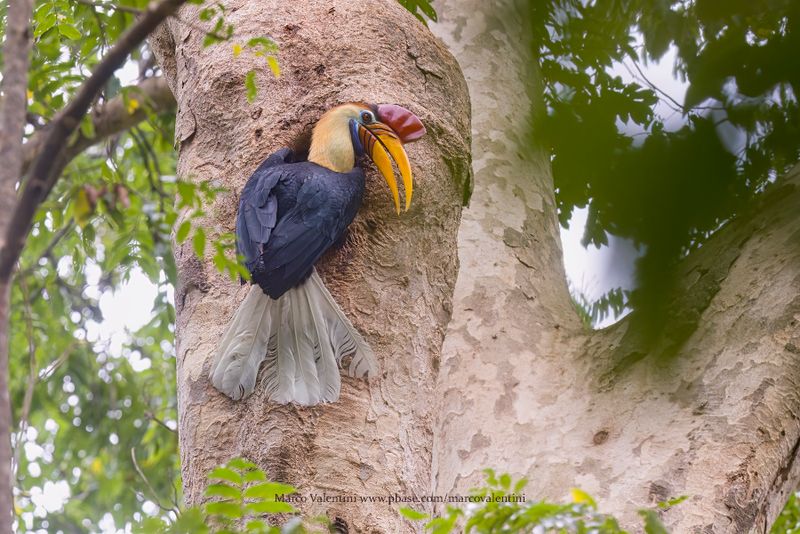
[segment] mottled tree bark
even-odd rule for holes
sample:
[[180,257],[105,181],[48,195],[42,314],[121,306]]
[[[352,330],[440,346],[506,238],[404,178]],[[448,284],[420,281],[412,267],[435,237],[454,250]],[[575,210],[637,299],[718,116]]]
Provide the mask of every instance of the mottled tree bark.
[[[800,199],[800,173],[794,172],[780,187],[684,261],[681,267],[684,293],[669,305],[675,319],[662,345],[644,350],[629,319],[596,334],[583,331],[571,307],[564,279],[549,166],[545,153],[528,149],[526,120],[542,104],[525,22],[529,18],[511,1],[437,0],[441,22],[432,28],[454,52],[465,73],[472,97],[475,191],[470,208],[464,212],[459,238],[461,268],[455,291],[453,318],[443,348],[434,443],[435,494],[462,494],[482,481],[482,468],[492,467],[531,479],[526,497],[564,499],[570,487],[578,486],[598,497],[602,509],[620,514],[628,525],[636,524],[635,510],[672,496],[689,494],[689,500],[663,514],[673,532],[765,532],[800,479],[800,462],[795,462],[800,444],[800,328],[800,222],[796,208]],[[689,336],[677,350],[668,340]]]
[[[324,493],[340,496],[429,494],[432,441],[433,391],[441,344],[449,317],[452,292],[457,270],[456,237],[464,191],[470,182],[469,147],[469,103],[466,85],[454,59],[430,33],[394,0],[312,0],[296,2],[233,0],[226,3],[228,21],[236,26],[235,42],[268,35],[278,43],[282,76],[275,80],[263,60],[245,52],[234,59],[230,45],[202,47],[203,34],[172,19],[151,41],[178,102],[176,137],[180,145],[178,172],[182,179],[211,180],[229,190],[207,208],[208,216],[201,222],[214,237],[233,230],[238,194],[250,174],[267,155],[307,132],[325,109],[347,100],[402,104],[416,113],[428,127],[428,136],[407,148],[417,183],[411,211],[396,217],[387,187],[370,171],[365,202],[342,249],[328,255],[319,271],[334,296],[377,353],[382,366],[381,376],[369,382],[345,379],[339,402],[310,408],[269,404],[259,392],[243,402],[232,402],[212,388],[206,377],[223,329],[247,291],[216,271],[210,257],[197,262],[189,245],[175,247],[181,285],[176,292],[179,429],[185,494],[189,504],[201,499],[208,470],[238,454],[258,462],[273,479],[294,484],[301,494]],[[301,504],[306,513],[340,518],[352,532],[402,532],[410,529],[393,505]],[[247,103],[244,78],[251,68],[257,68],[258,96],[253,104]],[[198,7],[186,6],[181,13],[182,20],[195,20]]]

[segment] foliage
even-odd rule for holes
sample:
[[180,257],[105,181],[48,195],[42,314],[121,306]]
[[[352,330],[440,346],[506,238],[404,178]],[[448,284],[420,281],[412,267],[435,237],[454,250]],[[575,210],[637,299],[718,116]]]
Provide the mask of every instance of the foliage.
[[800,534],[800,492],[792,494],[785,507],[775,522],[770,530],[771,534]]
[[172,518],[149,518],[136,525],[133,532],[144,534],[203,534],[218,533],[235,534],[242,533],[265,534],[304,534],[308,532],[299,516],[292,517],[279,528],[271,525],[284,516],[278,514],[294,514],[298,511],[287,501],[287,497],[296,492],[292,486],[268,481],[263,471],[250,461],[240,458],[235,458],[211,471],[208,476],[212,483],[205,489],[205,497],[210,500],[203,505],[192,507]]
[[[547,112],[535,120],[535,133],[550,150],[561,223],[566,226],[574,207],[589,206],[584,245],[607,245],[609,233],[632,239],[647,250],[637,264],[638,287],[630,296],[630,303],[656,332],[664,320],[665,305],[676,286],[674,275],[676,263],[731,219],[742,214],[766,187],[798,160],[800,150],[800,111],[796,97],[800,84],[797,50],[800,46],[800,4],[792,0],[758,0],[721,3],[708,0],[615,0],[606,2],[577,0],[529,0],[530,23],[534,30],[534,47],[543,77]],[[648,80],[639,64],[657,61],[668,52],[675,52],[674,72],[689,83],[682,105]],[[656,111],[657,103],[672,110],[665,118]],[[624,81],[618,72],[628,70],[633,81]]]
[[[163,180],[161,175],[172,172],[172,116],[152,117],[135,130],[111,141],[106,148],[85,153],[71,163],[63,180],[40,210],[23,257],[12,296],[11,337],[11,396],[20,433],[16,440],[18,512],[27,529],[78,531],[95,530],[106,511],[119,524],[141,509],[146,500],[170,509],[179,498],[174,381],[174,311],[170,295],[176,274],[168,236],[177,215],[172,204],[177,194],[175,180]],[[119,287],[141,272],[158,287],[150,320],[141,328],[121,337],[104,340],[100,302],[104,295]],[[67,481],[70,492],[63,509],[46,507],[41,495],[48,482]],[[20,412],[30,394],[30,413]]]
[[[597,512],[597,504],[591,496],[578,489],[571,490],[572,502],[561,504],[544,501],[527,502],[524,491],[528,480],[514,481],[508,474],[496,475],[492,469],[486,469],[486,486],[473,490],[460,507],[448,506],[445,515],[437,518],[404,506],[398,511],[411,521],[425,521],[424,529],[435,534],[446,534],[457,531],[481,533],[568,533],[626,534],[614,517]],[[134,526],[134,533],[149,534],[217,533],[304,534],[308,532],[300,515],[294,515],[279,528],[273,525],[285,517],[277,514],[297,514],[297,510],[288,502],[296,491],[292,486],[268,481],[264,473],[252,462],[240,458],[236,458],[210,472],[208,476],[212,483],[205,489],[206,504],[190,508],[171,518],[148,518]],[[658,510],[645,509],[638,511],[643,520],[645,534],[668,534],[658,514]],[[665,510],[681,503],[687,497],[680,497],[658,504],[659,509]],[[330,525],[326,518],[316,518],[305,523],[316,523],[328,529]]]
[[[527,501],[524,492],[527,482],[526,478],[515,482],[507,473],[497,476],[493,470],[486,469],[486,486],[472,490],[470,503],[465,507],[448,506],[445,515],[435,518],[408,508],[402,509],[402,513],[411,520],[420,521],[425,520],[425,530],[437,534],[447,534],[457,531],[472,532],[485,534],[500,533],[529,533],[544,534],[548,532],[563,534],[573,533],[580,534],[591,532],[598,534],[626,534],[614,517],[598,512],[596,503],[590,495],[578,489],[572,489],[572,503],[561,504],[544,501]],[[644,531],[648,534],[668,534],[656,510],[644,509],[638,512],[644,520]],[[660,508],[665,509],[680,503],[686,498],[681,497],[659,504]]]
[[573,305],[584,327],[588,330],[593,326],[604,321],[609,317],[618,317],[624,313],[629,295],[629,291],[619,288],[615,288],[607,292],[594,300],[589,299],[585,293],[570,284],[569,288],[572,298]]
[[432,0],[398,0],[399,3],[417,17],[421,22],[426,23],[426,18],[436,22],[437,20],[437,14],[432,4]]
[[[174,353],[174,310],[171,293],[177,278],[169,237],[181,211],[185,213],[177,235],[179,243],[191,236],[194,252],[202,257],[210,246],[216,267],[234,277],[246,274],[232,253],[234,240],[227,234],[208,244],[204,230],[192,223],[220,190],[208,184],[174,179],[174,110],[157,116],[142,93],[126,83],[159,75],[152,53],[145,47],[135,52],[122,77],[114,77],[97,100],[95,109],[115,98],[122,98],[128,113],[146,111],[146,120],[127,132],[112,137],[75,158],[37,214],[15,278],[10,325],[10,393],[15,410],[16,506],[20,530],[100,531],[99,522],[122,524],[145,513],[166,514],[177,508],[180,497],[176,428]],[[124,0],[118,3],[77,0],[39,0],[34,11],[27,136],[38,136],[78,89],[90,71],[147,4],[146,0]],[[157,288],[150,320],[141,328],[108,338],[100,303],[132,278],[144,276]],[[203,10],[199,24],[209,23],[207,45],[237,37],[232,27],[224,21],[224,9],[219,4]],[[277,75],[274,42],[262,37],[246,41],[247,52],[266,58],[267,66]],[[95,134],[91,115],[81,123],[80,136],[91,139]]]

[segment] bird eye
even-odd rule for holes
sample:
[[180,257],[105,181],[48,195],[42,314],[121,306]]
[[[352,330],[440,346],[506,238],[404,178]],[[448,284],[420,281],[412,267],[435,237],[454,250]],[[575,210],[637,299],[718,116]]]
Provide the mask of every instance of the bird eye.
[[373,122],[374,122],[374,117],[372,113],[368,111],[362,111],[361,114],[361,119],[364,124],[369,124]]

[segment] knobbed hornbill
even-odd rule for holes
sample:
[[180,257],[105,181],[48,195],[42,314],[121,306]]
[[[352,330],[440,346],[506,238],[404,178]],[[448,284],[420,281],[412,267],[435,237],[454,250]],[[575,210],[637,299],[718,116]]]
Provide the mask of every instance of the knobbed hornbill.
[[259,369],[264,361],[262,384],[272,402],[308,405],[338,400],[340,390],[339,366],[345,357],[351,357],[348,374],[361,377],[375,375],[378,365],[373,352],[336,303],[315,271],[314,266],[323,253],[340,240],[360,207],[365,189],[365,174],[358,164],[366,153],[387,181],[398,215],[401,209],[398,187],[390,156],[398,167],[404,186],[406,211],[410,206],[413,190],[412,172],[403,144],[419,139],[426,130],[415,114],[400,106],[349,103],[335,107],[324,114],[314,127],[307,161],[294,161],[295,154],[288,148],[281,149],[267,158],[248,180],[241,194],[236,224],[237,250],[244,258],[254,284],[223,335],[210,376],[213,386],[236,401],[253,394]]

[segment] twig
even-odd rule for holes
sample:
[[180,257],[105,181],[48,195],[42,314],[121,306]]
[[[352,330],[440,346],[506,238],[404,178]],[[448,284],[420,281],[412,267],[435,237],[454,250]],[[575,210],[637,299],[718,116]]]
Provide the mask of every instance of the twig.
[[36,260],[32,261],[31,264],[24,268],[20,268],[17,276],[23,278],[35,270],[38,266],[41,259],[47,258],[51,256],[54,249],[60,241],[64,237],[72,230],[74,221],[70,219],[55,235],[48,245]]
[[158,194],[160,201],[168,197],[154,176],[160,176],[161,172],[157,161],[157,157],[153,151],[144,134],[137,126],[130,130],[130,134],[136,143],[137,149],[143,161],[148,177],[148,181],[152,190]]
[[167,507],[163,505],[157,493],[138,464],[135,453],[135,448],[131,447],[131,456],[134,467],[136,471],[147,487],[152,495],[154,501],[162,511],[173,512],[179,515],[180,511],[175,507]]
[[622,61],[623,66],[633,78],[641,82],[643,82],[656,92],[664,96],[667,100],[667,104],[670,109],[681,114],[683,113],[683,106],[681,105],[673,98],[665,92],[656,86],[646,78],[636,62],[632,62],[640,74],[638,77],[631,69],[626,62]]
[[69,357],[76,346],[80,343],[76,340],[71,343],[54,362],[43,369],[39,377],[38,377],[40,381],[48,380],[55,372]]
[[[151,143],[147,142],[146,134],[137,126],[131,130],[136,134],[138,134],[139,138],[142,140],[144,148],[146,149],[150,156],[150,160],[156,175],[160,176],[163,174],[159,163],[158,158],[153,148]],[[159,194],[164,194],[163,190],[159,187]]]
[[177,434],[177,430],[170,427],[166,423],[150,412],[146,412],[145,417],[155,422],[166,429],[171,432]]
[[675,105],[678,111],[683,110],[684,106],[681,104],[669,94],[662,90],[649,80],[642,70],[637,62],[633,61],[632,63],[639,74],[644,81],[649,86],[655,91],[662,95],[668,100]]
[[17,437],[14,450],[13,463],[13,471],[18,470],[19,462],[19,456],[22,449],[22,441],[27,431],[31,405],[35,385],[37,381],[38,369],[36,357],[36,350],[29,290],[26,279],[22,276],[19,280],[23,295],[23,303],[25,310],[25,315],[28,341],[29,361],[29,371],[23,403],[22,411],[19,420]]

